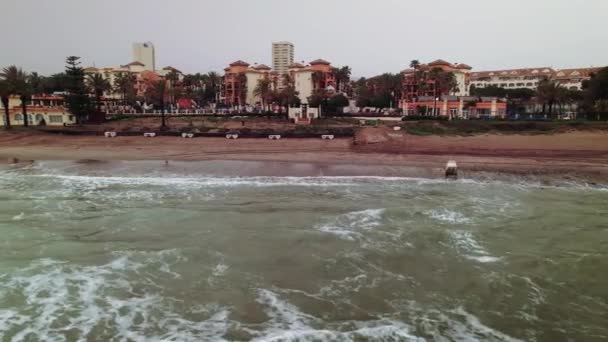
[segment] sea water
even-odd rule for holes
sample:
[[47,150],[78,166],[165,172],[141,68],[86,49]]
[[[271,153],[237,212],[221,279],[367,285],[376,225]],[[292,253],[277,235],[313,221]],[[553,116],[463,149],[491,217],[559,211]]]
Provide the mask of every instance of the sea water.
[[[88,162],[37,162],[30,165],[0,166],[0,336],[2,341],[210,341],[233,340],[278,341],[463,341],[599,341],[608,339],[608,190],[604,187],[573,183],[557,186],[515,179],[508,181],[445,180],[419,178],[330,175],[315,166],[290,164],[122,162]],[[283,170],[274,176],[255,176],[267,167]]]

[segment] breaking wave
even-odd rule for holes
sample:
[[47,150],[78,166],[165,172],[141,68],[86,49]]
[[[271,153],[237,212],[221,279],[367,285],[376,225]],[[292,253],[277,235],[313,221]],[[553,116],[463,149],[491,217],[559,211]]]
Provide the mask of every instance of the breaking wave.
[[316,226],[316,229],[323,232],[333,234],[345,239],[353,240],[358,236],[360,236],[362,231],[370,230],[380,226],[383,213],[384,213],[385,209],[366,209],[368,210],[355,211],[340,215],[326,223],[321,224]]

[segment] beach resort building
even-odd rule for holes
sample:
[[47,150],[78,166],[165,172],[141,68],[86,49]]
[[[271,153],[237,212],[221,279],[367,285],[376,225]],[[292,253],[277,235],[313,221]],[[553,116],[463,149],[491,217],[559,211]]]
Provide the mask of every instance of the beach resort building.
[[549,79],[553,77],[555,70],[549,67],[539,67],[536,68],[509,69],[505,70],[483,71],[475,72],[471,73],[471,86],[478,88],[482,88],[492,86],[509,89],[522,88],[526,88],[534,90],[537,88],[539,82],[544,79]]
[[[424,96],[440,96],[444,95],[463,96],[468,96],[471,72],[472,67],[463,63],[451,63],[441,59],[425,64],[421,64],[415,69],[407,69],[402,71],[403,79],[402,92],[402,99],[410,102],[414,101],[417,97]],[[451,91],[442,90],[436,81],[426,76],[435,69],[439,69],[443,72],[453,74],[456,85]],[[425,82],[425,86],[420,85]]]
[[271,83],[271,89],[277,90],[279,78],[277,73],[273,71],[270,67],[264,64],[257,64],[251,65],[243,60],[237,60],[224,69],[225,72],[223,82],[223,86],[220,99],[225,104],[229,106],[254,106],[262,104],[262,100],[259,94],[255,94],[255,89],[261,79],[268,79]]
[[[166,78],[170,75],[178,81],[183,80],[183,73],[179,70],[171,66],[156,70],[155,61],[155,53],[153,44],[149,42],[143,43],[133,43],[133,57],[134,61],[124,65],[101,68],[91,67],[84,68],[85,74],[98,74],[102,75],[104,79],[108,80],[112,87],[116,87],[116,80],[125,75],[133,75],[135,79],[134,89],[137,96],[142,96],[150,80],[157,80],[161,78]],[[125,95],[115,89],[112,89],[104,94],[104,98],[111,100],[116,100],[121,99]]]
[[557,83],[563,87],[567,88],[571,90],[582,90],[583,82],[590,79],[592,75],[597,73],[603,68],[597,67],[592,67],[590,68],[561,69],[555,72],[553,78]]
[[318,91],[324,91],[330,94],[336,91],[336,80],[335,75],[332,69],[331,63],[323,59],[317,59],[312,61],[307,65],[300,63],[295,63],[289,66],[289,74],[292,79],[300,101],[304,104],[308,103],[308,98]]
[[[75,117],[67,111],[64,105],[64,99],[62,95],[58,94],[45,95],[34,95],[31,100],[26,103],[26,116],[23,115],[20,98],[16,96],[9,97],[9,117],[11,125],[18,126],[24,125],[24,121],[27,119],[29,125],[39,125],[60,126],[72,124],[76,123]],[[4,109],[0,101],[0,125],[5,125]]]
[[[251,65],[243,60],[237,60],[224,69],[225,73],[224,75],[222,93],[220,98],[223,103],[229,106],[256,106],[262,103],[260,96],[254,93],[260,79],[267,79],[271,80],[271,86],[273,90],[278,90],[283,77],[276,71],[264,64],[257,64]],[[331,63],[322,59],[318,59],[311,62],[307,65],[300,63],[294,63],[289,66],[288,73],[292,81],[301,103],[307,104],[309,97],[318,91],[322,90],[330,94],[334,92],[336,83],[335,76],[332,70]]]

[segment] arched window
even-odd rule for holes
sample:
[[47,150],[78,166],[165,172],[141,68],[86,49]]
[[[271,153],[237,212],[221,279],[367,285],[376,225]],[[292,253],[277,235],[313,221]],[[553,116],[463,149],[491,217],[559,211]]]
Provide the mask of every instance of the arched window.
[[16,114],[15,116],[15,120],[18,121],[23,121],[23,115],[21,114]]
[[35,118],[35,122],[38,123],[42,121],[43,120],[43,116],[40,114],[36,114]]

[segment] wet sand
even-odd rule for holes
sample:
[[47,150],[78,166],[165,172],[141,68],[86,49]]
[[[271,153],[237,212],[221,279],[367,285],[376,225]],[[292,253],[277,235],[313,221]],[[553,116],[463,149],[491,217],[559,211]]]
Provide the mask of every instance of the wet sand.
[[[262,139],[248,139],[228,140],[221,138],[207,138],[185,139],[174,137],[158,137],[154,138],[132,137],[107,138],[96,136],[64,136],[45,133],[16,131],[0,133],[0,162],[5,163],[14,157],[22,161],[33,160],[143,160],[198,161],[219,160],[305,163],[342,170],[338,173],[348,171],[353,175],[405,176],[440,177],[446,161],[452,159],[458,160],[460,172],[477,175],[488,173],[513,174],[531,176],[548,176],[570,180],[581,180],[608,183],[608,133],[578,132],[550,135],[482,135],[467,137],[407,136],[397,141],[385,141],[354,146],[352,139],[338,139],[331,141],[316,139],[286,139],[278,141]],[[319,171],[315,169],[311,175],[318,175]]]

